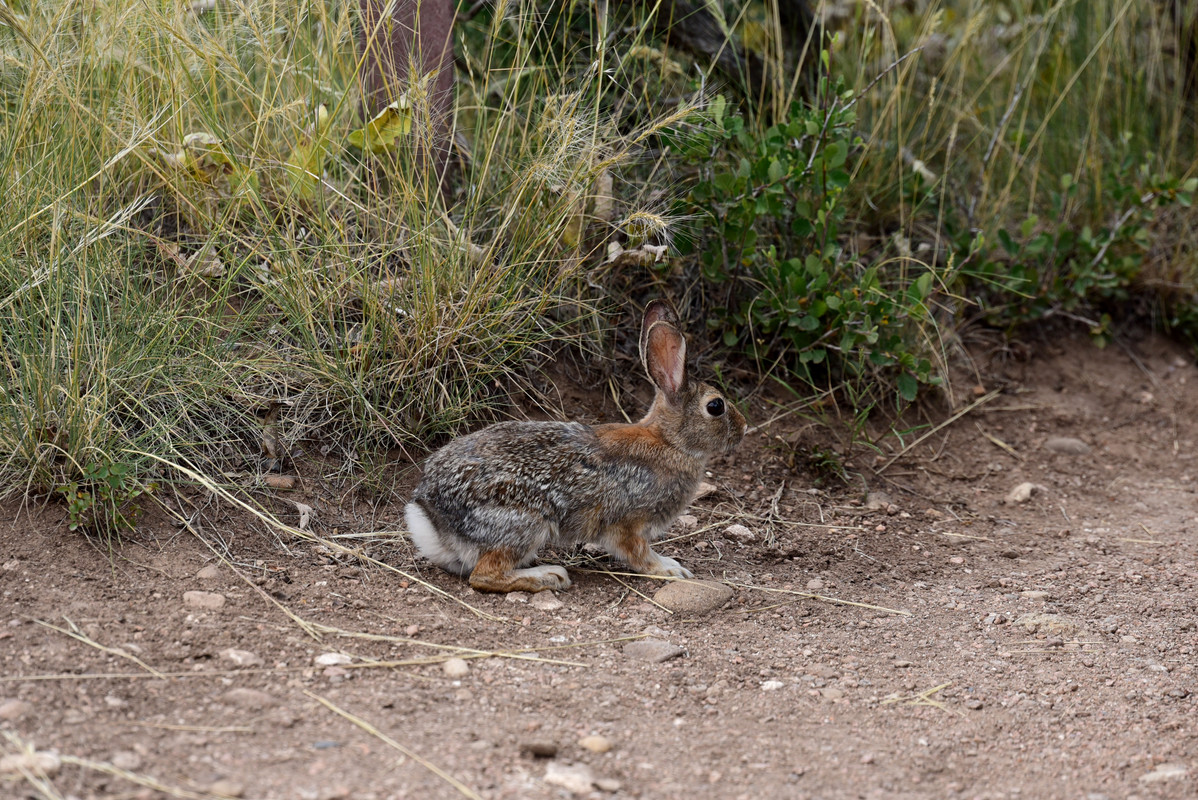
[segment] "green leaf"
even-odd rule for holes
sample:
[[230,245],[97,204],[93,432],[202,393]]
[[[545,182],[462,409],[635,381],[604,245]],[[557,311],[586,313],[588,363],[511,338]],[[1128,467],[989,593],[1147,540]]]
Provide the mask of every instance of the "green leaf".
[[835,168],[843,166],[847,157],[847,147],[843,141],[833,141],[826,146],[824,153],[824,157],[830,167]]
[[405,93],[381,111],[362,128],[352,131],[347,137],[347,143],[355,148],[375,154],[381,154],[395,149],[399,140],[410,132],[412,124],[412,112]]
[[900,395],[905,401],[909,403],[915,400],[918,390],[918,383],[915,377],[907,373],[903,373],[898,376],[897,385]]
[[284,164],[292,194],[297,197],[308,200],[315,196],[319,187],[327,146],[326,133],[330,124],[330,117],[326,106],[322,103],[317,109],[315,122],[311,128],[296,144]]

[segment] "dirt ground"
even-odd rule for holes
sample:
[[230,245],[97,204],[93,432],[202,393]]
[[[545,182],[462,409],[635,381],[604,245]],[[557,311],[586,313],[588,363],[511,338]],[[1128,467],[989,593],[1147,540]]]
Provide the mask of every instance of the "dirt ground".
[[[1154,336],[1139,336],[1099,351],[1083,336],[1060,330],[1015,349],[977,347],[976,373],[956,381],[962,414],[919,429],[849,455],[847,485],[813,471],[808,458],[819,429],[795,416],[778,418],[711,469],[715,491],[697,500],[662,550],[732,594],[717,609],[671,612],[660,581],[614,573],[586,552],[546,555],[571,566],[576,585],[556,596],[489,596],[420,562],[402,537],[402,500],[417,474],[405,470],[393,497],[375,505],[300,473],[295,488],[261,493],[289,525],[301,523],[297,502],[313,508],[302,521],[327,544],[303,540],[197,493],[179,506],[193,530],[155,511],[111,553],[66,530],[59,505],[0,508],[0,706],[0,797],[30,797],[481,798],[1198,798],[1198,459],[1198,372],[1191,352]],[[412,577],[339,553],[327,543],[359,549]],[[757,424],[780,412],[756,400],[747,409]],[[592,421],[615,411],[591,406]]]

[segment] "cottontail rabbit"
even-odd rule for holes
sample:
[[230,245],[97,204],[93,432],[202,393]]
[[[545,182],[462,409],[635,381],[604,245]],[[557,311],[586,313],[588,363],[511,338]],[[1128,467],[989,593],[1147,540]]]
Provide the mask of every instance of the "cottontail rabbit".
[[690,379],[686,363],[686,342],[671,304],[657,299],[646,308],[640,336],[640,356],[657,394],[647,415],[637,423],[588,426],[574,422],[502,422],[450,442],[428,458],[423,479],[404,512],[415,545],[424,556],[450,572],[467,575],[475,590],[497,592],[563,589],[571,584],[565,567],[548,565],[526,568],[543,546],[594,543],[641,573],[689,578],[693,574],[673,559],[654,553],[649,543],[661,537],[693,497],[710,456],[731,451],[742,439],[747,425],[744,416],[712,386]]

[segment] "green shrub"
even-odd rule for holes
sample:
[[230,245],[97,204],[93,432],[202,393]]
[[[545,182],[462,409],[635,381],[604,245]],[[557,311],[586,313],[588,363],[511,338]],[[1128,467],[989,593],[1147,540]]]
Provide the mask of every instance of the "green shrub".
[[926,356],[919,329],[929,322],[932,295],[949,277],[946,271],[907,258],[866,265],[844,251],[846,207],[843,195],[850,186],[854,160],[862,154],[863,142],[856,130],[855,96],[840,81],[822,77],[812,102],[793,102],[785,119],[756,134],[741,115],[729,114],[724,97],[716,97],[710,108],[710,135],[679,143],[693,164],[704,165],[689,198],[688,212],[702,220],[698,257],[708,293],[730,297],[730,304],[710,303],[719,310],[708,321],[721,330],[724,345],[747,351],[762,367],[778,362],[809,384],[828,374],[852,381],[889,371],[903,400],[913,400],[919,383],[937,382],[930,359]]

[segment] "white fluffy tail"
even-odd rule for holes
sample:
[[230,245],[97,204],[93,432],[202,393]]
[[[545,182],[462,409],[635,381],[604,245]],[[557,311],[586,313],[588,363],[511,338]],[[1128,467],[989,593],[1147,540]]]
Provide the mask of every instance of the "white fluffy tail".
[[461,575],[467,575],[472,571],[478,559],[477,549],[469,548],[470,552],[463,552],[447,546],[446,540],[436,528],[423,509],[418,503],[411,501],[405,507],[405,518],[411,538],[421,555],[449,572]]

